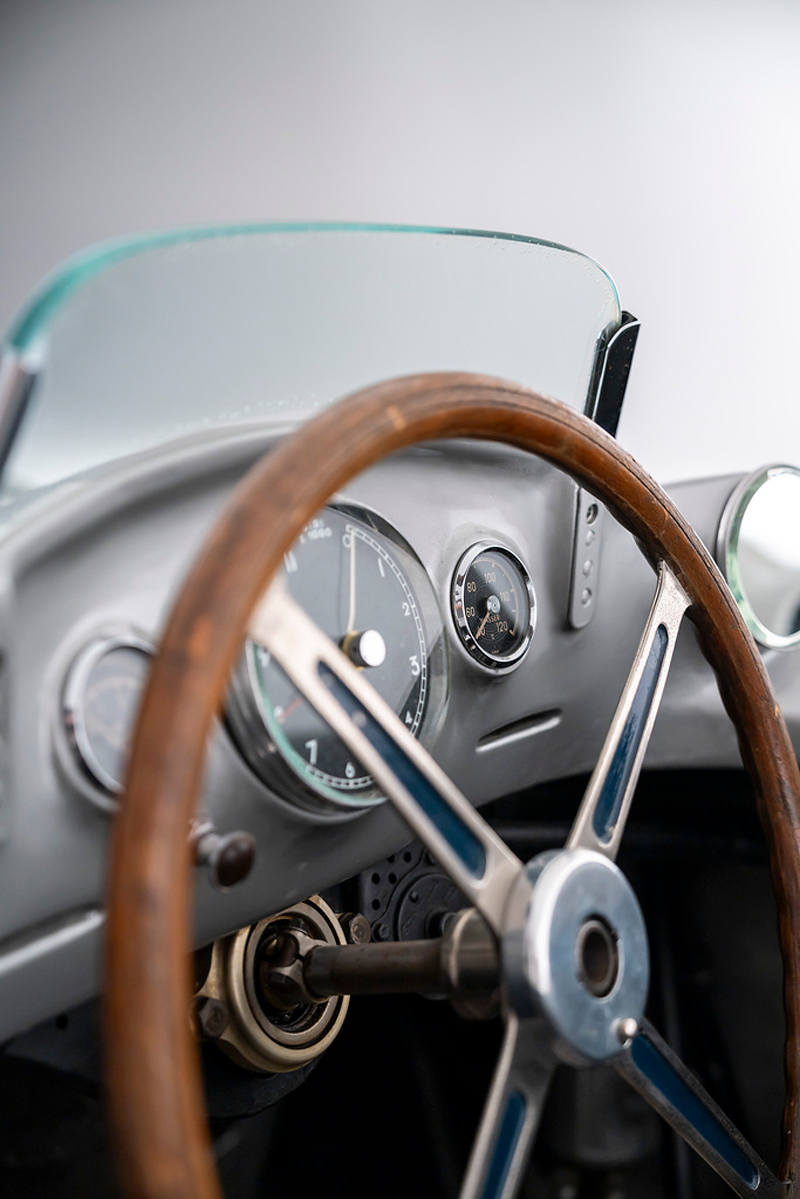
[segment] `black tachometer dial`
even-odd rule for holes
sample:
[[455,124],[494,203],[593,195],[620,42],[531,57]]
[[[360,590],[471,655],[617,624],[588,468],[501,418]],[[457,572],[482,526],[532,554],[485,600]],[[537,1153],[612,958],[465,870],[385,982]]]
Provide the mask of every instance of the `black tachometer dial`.
[[528,649],[535,625],[535,598],[529,575],[520,559],[506,548],[488,544],[477,544],[464,554],[457,567],[453,580],[452,597],[453,615],[461,640],[471,655],[484,666],[494,670],[508,669],[518,664]]
[[[445,692],[444,655],[439,609],[427,574],[402,538],[384,522],[364,510],[329,508],[309,523],[285,559],[284,576],[291,594],[361,670],[416,737],[438,725]],[[235,688],[230,720],[244,753],[263,779],[280,791],[304,802],[315,794],[343,806],[362,806],[380,799],[372,778],[292,684],[266,651],[249,642]]]

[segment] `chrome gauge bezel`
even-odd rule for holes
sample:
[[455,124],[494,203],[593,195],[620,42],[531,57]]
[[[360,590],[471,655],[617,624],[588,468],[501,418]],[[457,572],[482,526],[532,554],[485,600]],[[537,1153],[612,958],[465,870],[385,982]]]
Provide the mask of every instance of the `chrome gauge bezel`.
[[[235,744],[250,767],[279,801],[288,801],[293,807],[328,817],[360,814],[386,801],[373,785],[351,792],[331,786],[323,789],[302,777],[280,749],[272,732],[270,715],[265,709],[256,673],[255,650],[251,642],[247,642],[233,675],[226,708],[227,725]],[[372,509],[342,500],[324,506],[366,527],[403,554],[402,571],[411,576],[407,579],[419,608],[426,643],[427,665],[427,698],[421,722],[420,741],[428,750],[433,746],[444,719],[449,685],[446,637],[444,633],[444,618],[432,580],[415,551],[393,525]]]
[[156,651],[155,645],[143,634],[133,629],[99,634],[83,645],[74,656],[66,674],[60,696],[59,710],[56,725],[56,753],[59,761],[76,790],[105,811],[116,812],[124,787],[105,768],[96,756],[86,725],[85,702],[86,689],[95,668],[104,657],[118,649],[133,650],[152,658]]
[[[467,651],[473,660],[486,670],[494,674],[503,674],[514,670],[519,666],[529,650],[536,628],[537,606],[535,593],[530,575],[524,563],[518,555],[506,545],[495,541],[486,540],[472,545],[460,558],[453,575],[451,589],[451,610],[460,645]],[[503,655],[489,653],[478,643],[469,627],[465,612],[465,586],[468,573],[475,560],[486,552],[500,553],[510,559],[518,570],[526,588],[529,610],[529,617],[525,633],[519,645],[512,653]]]
[[768,628],[757,615],[744,588],[740,572],[738,549],[742,522],[751,500],[770,479],[783,474],[800,475],[800,468],[784,463],[775,463],[762,467],[742,478],[731,494],[724,508],[718,530],[716,546],[716,560],[729,586],[747,626],[755,641],[765,649],[790,650],[800,645],[800,630],[789,635],[781,635]]

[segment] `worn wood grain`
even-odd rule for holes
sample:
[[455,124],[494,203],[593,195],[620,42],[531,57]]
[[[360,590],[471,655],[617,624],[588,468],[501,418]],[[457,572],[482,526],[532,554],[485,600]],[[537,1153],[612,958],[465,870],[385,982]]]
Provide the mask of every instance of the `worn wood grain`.
[[743,759],[752,776],[769,845],[780,918],[787,1018],[786,1081],[783,1176],[794,1180],[798,1154],[798,1055],[800,996],[800,863],[797,762],[761,658],[724,581],[703,545],[657,484],[607,434],[575,412],[513,384],[472,375],[436,374],[397,379],[359,392],[292,434],[249,473],[232,497],[189,574],[165,630],[136,730],[125,795],[115,829],[110,881],[106,1010],[108,1081],[115,1141],[124,1188],[137,1199],[217,1199],[220,1195],[203,1108],[199,1064],[188,1025],[191,873],[187,842],[208,735],[242,646],[248,616],[303,526],[325,502],[359,472],[394,451],[429,439],[464,437],[494,440],[526,449],[560,467],[607,504],[653,560],[666,559],[691,598],[690,614],[738,735]]

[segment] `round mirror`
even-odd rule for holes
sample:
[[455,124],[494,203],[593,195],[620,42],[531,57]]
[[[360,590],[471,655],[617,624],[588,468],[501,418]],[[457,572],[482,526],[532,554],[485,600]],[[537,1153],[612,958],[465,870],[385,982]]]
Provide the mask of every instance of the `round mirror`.
[[800,469],[783,465],[773,465],[746,477],[734,491],[723,514],[718,537],[718,559],[753,637],[763,646],[784,649],[800,643]]

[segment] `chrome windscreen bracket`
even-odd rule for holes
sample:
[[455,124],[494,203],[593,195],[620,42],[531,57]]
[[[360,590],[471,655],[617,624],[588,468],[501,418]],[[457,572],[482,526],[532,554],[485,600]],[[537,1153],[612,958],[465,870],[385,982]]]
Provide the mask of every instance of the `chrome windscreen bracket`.
[[[602,505],[585,489],[577,487],[568,609],[568,625],[575,629],[583,628],[591,621],[597,602],[602,535],[605,513]],[[631,366],[641,324],[629,313],[623,311],[621,325],[611,337],[599,347],[596,367],[585,412],[612,436],[616,435]]]
[[0,361],[0,479],[4,471],[18,432],[28,407],[29,402],[38,374],[35,365],[10,350],[6,349]]

